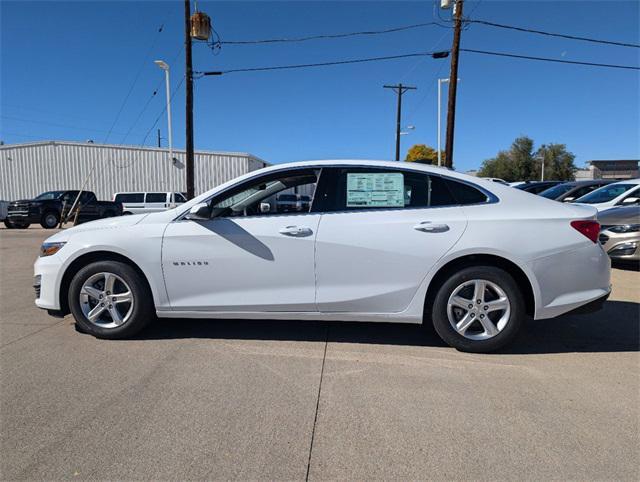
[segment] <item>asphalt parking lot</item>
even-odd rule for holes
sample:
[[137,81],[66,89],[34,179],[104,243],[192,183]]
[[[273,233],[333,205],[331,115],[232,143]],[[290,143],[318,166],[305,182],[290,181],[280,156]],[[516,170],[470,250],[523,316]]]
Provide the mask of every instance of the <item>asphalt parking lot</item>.
[[527,323],[525,332],[508,352],[490,355],[463,354],[444,346],[435,335],[423,334],[418,326],[366,323],[173,320],[161,320],[133,341],[103,341],[75,332],[71,316],[59,321],[33,306],[32,267],[39,245],[52,231],[0,229],[0,479],[49,479],[189,480],[198,479],[484,479],[640,479],[640,272],[628,269],[613,270],[613,294],[601,312]]

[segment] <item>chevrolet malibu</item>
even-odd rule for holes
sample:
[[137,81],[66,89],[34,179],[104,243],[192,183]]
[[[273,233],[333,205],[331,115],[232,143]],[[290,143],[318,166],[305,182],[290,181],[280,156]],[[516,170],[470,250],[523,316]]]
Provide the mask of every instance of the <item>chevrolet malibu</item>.
[[[312,161],[274,166],[250,173],[207,192],[171,211],[90,222],[58,233],[46,240],[35,264],[36,305],[58,316],[72,313],[80,330],[106,340],[132,336],[157,317],[372,321],[432,324],[443,341],[462,351],[490,352],[512,342],[527,317],[546,320],[574,310],[598,309],[610,292],[610,261],[598,242],[599,227],[592,207],[557,203],[501,184],[422,164],[375,161]],[[283,194],[309,195],[312,200],[299,211],[284,210],[277,200]]]

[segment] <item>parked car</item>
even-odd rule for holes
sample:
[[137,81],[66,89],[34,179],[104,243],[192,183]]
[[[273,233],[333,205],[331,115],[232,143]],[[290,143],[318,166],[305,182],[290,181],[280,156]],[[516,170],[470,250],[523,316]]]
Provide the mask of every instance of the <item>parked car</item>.
[[301,210],[309,210],[311,205],[311,197],[307,195],[302,195],[300,196],[301,204]]
[[[63,211],[63,207],[67,210],[71,208],[80,191],[76,190],[47,191],[33,199],[13,201],[9,203],[7,217],[4,223],[7,228],[26,228],[33,223],[39,223],[43,228],[50,229],[57,227]],[[84,222],[122,215],[122,204],[109,201],[98,201],[94,193],[89,191],[83,191],[79,200],[80,209],[78,218],[78,222]]]
[[595,190],[590,193],[575,200],[574,203],[587,204],[595,208],[599,211],[605,210],[615,206],[628,206],[640,204],[640,179],[631,179],[617,182],[607,185]]
[[[155,317],[376,321],[432,324],[444,341],[460,350],[486,353],[512,342],[528,315],[536,319],[552,318],[577,309],[597,309],[610,293],[610,260],[598,242],[599,227],[593,208],[553,202],[495,183],[423,164],[374,161],[311,161],[277,165],[250,173],[207,192],[176,208],[164,212],[102,220],[62,231],[44,241],[35,268],[36,305],[57,316],[72,312],[80,331],[108,339],[130,337]],[[296,186],[313,196],[307,211],[285,213],[260,211],[264,200]]]
[[549,188],[559,184],[564,181],[528,181],[513,187],[517,189],[534,194],[538,194]]
[[158,212],[173,208],[186,202],[186,198],[181,192],[119,192],[114,194],[113,201],[121,203],[123,207],[123,214],[127,215],[132,214],[140,214],[145,213]]
[[640,206],[619,207],[611,208],[599,213],[598,218],[601,225],[601,231],[599,237],[599,241],[612,260],[623,261],[640,261]]
[[498,178],[485,177],[481,177],[481,179],[489,180],[490,181],[499,183],[504,185],[508,185],[510,184],[502,179]]
[[285,213],[288,212],[296,212],[301,211],[302,207],[302,202],[297,194],[279,194],[276,199],[276,208],[277,212]]
[[539,195],[543,197],[561,202],[570,202],[598,188],[611,183],[615,181],[609,180],[597,179],[599,180],[592,180],[574,181],[558,184],[541,192]]

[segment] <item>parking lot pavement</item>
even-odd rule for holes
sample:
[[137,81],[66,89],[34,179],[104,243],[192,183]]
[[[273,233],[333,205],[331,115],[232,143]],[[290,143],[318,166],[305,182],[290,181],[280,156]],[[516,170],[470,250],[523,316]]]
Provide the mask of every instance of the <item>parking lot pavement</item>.
[[31,266],[40,242],[52,232],[37,229],[0,231],[0,480],[35,479],[308,479],[640,479],[640,398],[639,355],[640,272],[614,269],[612,298],[599,313],[528,322],[524,334],[508,352],[491,355],[463,354],[444,346],[437,338],[411,325],[251,321],[161,320],[133,341],[100,341],[74,331],[72,319],[55,320],[33,306]]

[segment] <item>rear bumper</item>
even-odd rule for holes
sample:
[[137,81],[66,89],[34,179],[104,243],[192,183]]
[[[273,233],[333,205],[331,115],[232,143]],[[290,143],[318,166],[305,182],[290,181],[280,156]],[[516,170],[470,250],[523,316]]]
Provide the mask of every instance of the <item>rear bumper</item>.
[[609,293],[588,303],[572,310],[566,313],[569,314],[586,314],[596,312],[601,310],[604,304],[610,296],[610,293]]
[[610,278],[610,268],[611,262],[608,256],[599,244],[594,243],[575,249],[558,253],[531,261],[528,266],[535,275],[538,286],[536,300],[535,319],[544,319],[556,317],[574,310],[607,297],[611,291]]

